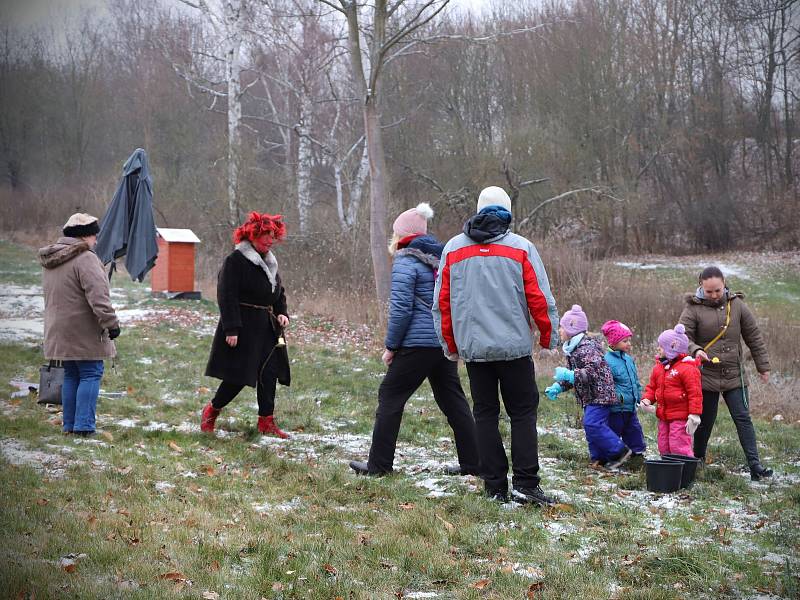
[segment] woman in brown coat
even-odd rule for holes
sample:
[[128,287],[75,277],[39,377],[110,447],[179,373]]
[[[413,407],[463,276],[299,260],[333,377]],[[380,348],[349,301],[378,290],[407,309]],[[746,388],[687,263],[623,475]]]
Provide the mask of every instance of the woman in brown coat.
[[757,448],[756,437],[747,402],[747,379],[744,371],[741,338],[748,345],[761,380],[768,382],[770,369],[768,352],[755,318],[745,303],[742,293],[731,293],[726,286],[724,276],[719,267],[711,266],[702,271],[696,292],[686,296],[686,305],[680,317],[690,341],[689,353],[704,361],[702,370],[703,406],[700,424],[694,435],[694,454],[698,458],[704,459],[708,442],[717,414],[719,397],[721,393],[732,417],[749,466],[752,481],[773,475],[773,471],[761,465]]
[[46,359],[64,361],[64,380],[62,388],[63,432],[90,436],[95,430],[96,405],[104,368],[103,359],[115,357],[116,351],[113,341],[120,333],[119,323],[110,301],[108,280],[100,260],[93,251],[99,227],[97,218],[81,212],[71,216],[63,228],[64,237],[59,238],[56,243],[40,249],[38,255],[43,268],[44,318],[44,353]]

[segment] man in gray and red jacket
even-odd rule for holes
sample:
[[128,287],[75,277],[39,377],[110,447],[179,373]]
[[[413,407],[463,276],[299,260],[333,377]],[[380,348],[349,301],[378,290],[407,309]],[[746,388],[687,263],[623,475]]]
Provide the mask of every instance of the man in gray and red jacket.
[[539,485],[538,444],[536,426],[539,397],[531,354],[533,343],[532,327],[535,322],[540,334],[539,344],[544,348],[555,349],[557,341],[558,313],[544,266],[534,245],[527,239],[511,232],[509,228],[512,219],[510,198],[502,188],[492,186],[483,190],[478,198],[477,213],[464,224],[463,233],[451,239],[444,247],[434,294],[433,311],[435,327],[445,353],[452,360],[463,359],[466,363],[470,384],[481,465],[480,470],[489,497],[505,501],[508,496],[508,461],[499,431],[499,385],[511,424],[513,475],[512,499],[522,503],[551,504],[552,500],[543,493]]

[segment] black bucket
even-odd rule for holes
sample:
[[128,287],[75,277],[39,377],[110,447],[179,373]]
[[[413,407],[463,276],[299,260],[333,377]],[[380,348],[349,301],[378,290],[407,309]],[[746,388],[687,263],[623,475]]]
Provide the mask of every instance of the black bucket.
[[647,487],[648,491],[666,493],[674,492],[680,489],[683,466],[682,461],[664,460],[645,460],[646,478]]
[[681,480],[681,488],[687,488],[693,483],[700,460],[694,457],[678,454],[665,454],[661,456],[662,460],[677,461],[683,463],[682,477]]

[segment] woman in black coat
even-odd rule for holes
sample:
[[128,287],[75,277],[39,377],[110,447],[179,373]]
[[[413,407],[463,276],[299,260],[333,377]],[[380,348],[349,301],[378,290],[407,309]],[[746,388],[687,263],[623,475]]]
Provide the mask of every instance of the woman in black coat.
[[277,261],[270,249],[273,243],[284,238],[286,229],[281,216],[252,212],[245,223],[234,231],[235,250],[227,256],[218,275],[217,296],[221,315],[215,334],[205,374],[222,380],[213,400],[203,408],[201,426],[202,432],[213,432],[216,419],[224,407],[235,398],[245,386],[256,387],[258,404],[258,432],[285,438],[290,437],[275,424],[273,414],[277,381],[288,386],[290,382],[288,357],[280,333],[289,323],[285,293],[278,271]]

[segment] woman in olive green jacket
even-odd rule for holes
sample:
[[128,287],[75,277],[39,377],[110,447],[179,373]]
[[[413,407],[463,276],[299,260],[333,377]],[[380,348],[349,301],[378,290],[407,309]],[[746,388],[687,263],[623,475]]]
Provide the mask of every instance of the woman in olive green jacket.
[[711,266],[702,271],[696,293],[686,296],[686,305],[680,317],[690,341],[689,352],[702,360],[703,411],[700,424],[694,435],[694,455],[703,459],[716,417],[720,392],[723,397],[735,424],[740,443],[744,451],[753,481],[771,476],[773,471],[760,465],[755,433],[747,402],[747,378],[744,372],[742,338],[750,350],[757,370],[763,382],[768,382],[770,369],[768,352],[755,318],[745,303],[742,294],[730,292],[725,284],[724,275],[718,267]]

